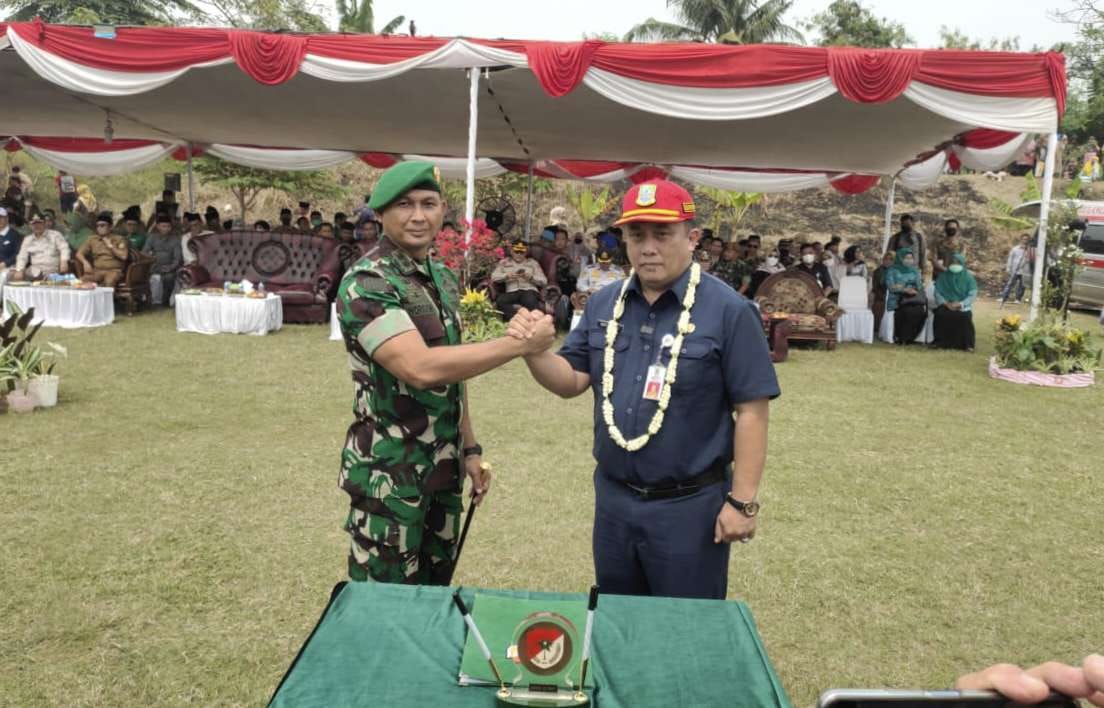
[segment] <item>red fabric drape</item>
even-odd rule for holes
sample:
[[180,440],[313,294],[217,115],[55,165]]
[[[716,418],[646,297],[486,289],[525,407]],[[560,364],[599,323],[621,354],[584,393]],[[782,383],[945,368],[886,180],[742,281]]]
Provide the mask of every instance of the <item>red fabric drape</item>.
[[634,184],[640,184],[652,180],[667,179],[668,175],[667,171],[661,168],[654,166],[645,166],[629,176],[630,181]]
[[827,74],[824,49],[772,45],[751,45],[743,46],[665,43],[661,44],[605,44],[595,52],[592,66],[623,76],[654,83],[705,88],[734,88],[777,85],[807,81],[823,77]]
[[4,146],[4,150],[8,152],[16,152],[21,150],[22,148],[21,144],[14,138],[8,138],[5,142]]
[[964,147],[976,149],[991,149],[1005,144],[1021,137],[1020,133],[1011,132],[988,129],[975,129],[962,134],[956,138],[956,142]]
[[1067,87],[1064,56],[1059,53],[1027,54],[1003,52],[985,52],[950,50],[925,51],[920,66],[915,76],[916,80],[941,88],[972,94],[1011,97],[1055,97],[1060,115],[1065,111]]
[[948,151],[948,165],[951,172],[957,173],[961,169],[962,165],[961,161],[956,154],[952,151]]
[[849,174],[845,176],[837,178],[831,180],[832,187],[842,194],[855,195],[863,193],[874,187],[879,182],[880,177],[875,175]]
[[591,63],[594,53],[603,43],[595,41],[587,41],[581,43],[549,42],[527,44],[526,51],[530,68],[536,76],[545,92],[552,97],[559,97],[572,92],[582,80]]
[[307,38],[300,35],[278,34],[241,31],[231,31],[229,35],[231,52],[236,62],[243,71],[257,82],[268,85],[276,85],[286,82],[296,74],[307,50]]
[[27,145],[45,150],[74,153],[85,153],[112,152],[150,146],[160,144],[156,141],[136,139],[115,139],[109,144],[98,138],[27,137],[20,136],[20,141]]
[[[498,161],[503,168],[513,172],[525,175],[529,175],[529,168],[528,163],[522,162]],[[562,179],[562,175],[544,170],[534,167],[533,174],[535,178],[556,179]]]
[[394,156],[389,154],[376,152],[362,153],[358,155],[359,159],[366,164],[372,167],[380,169],[384,169],[393,165],[398,161]]
[[909,86],[920,63],[921,53],[912,51],[887,52],[845,47],[832,47],[827,50],[828,73],[841,95],[849,100],[860,103],[882,103],[894,100]]
[[36,23],[10,23],[20,38],[37,47],[70,61],[98,68],[139,73],[176,70],[230,56],[229,43],[226,30],[193,28],[117,28],[115,39],[97,39],[90,28],[73,26],[51,25]]
[[[185,146],[181,146],[174,150],[171,154],[172,159],[182,162],[186,162],[188,158],[187,148]],[[192,158],[196,158],[205,154],[206,150],[205,146],[194,144],[191,147],[191,154]]]
[[556,165],[570,174],[580,178],[588,178],[626,168],[631,166],[633,163],[626,163],[606,161],[562,160],[556,160]]

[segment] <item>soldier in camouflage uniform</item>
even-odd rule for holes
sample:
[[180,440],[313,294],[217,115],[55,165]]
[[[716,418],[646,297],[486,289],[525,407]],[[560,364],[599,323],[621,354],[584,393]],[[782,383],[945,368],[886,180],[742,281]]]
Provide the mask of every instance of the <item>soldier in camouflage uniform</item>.
[[740,258],[736,244],[729,243],[724,246],[720,259],[713,268],[712,273],[742,294],[745,293],[751,281],[754,269],[749,262]]
[[384,226],[378,253],[355,262],[338,287],[337,310],[355,385],[354,417],[343,448],[339,485],[349,494],[351,507],[344,527],[351,535],[349,574],[352,579],[415,584],[446,584],[451,577],[462,506],[462,466],[474,484],[473,503],[479,504],[491,484],[471,424],[463,381],[492,369],[512,359],[551,344],[551,339],[522,341],[509,336],[479,344],[462,345],[458,310],[460,289],[455,273],[427,255],[442,224],[446,209],[432,164],[406,161],[389,169],[380,179],[368,206],[379,213]]

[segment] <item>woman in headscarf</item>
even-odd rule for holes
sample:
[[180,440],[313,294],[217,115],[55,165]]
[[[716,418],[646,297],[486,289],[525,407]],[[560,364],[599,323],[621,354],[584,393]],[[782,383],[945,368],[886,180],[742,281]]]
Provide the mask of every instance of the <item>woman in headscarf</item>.
[[927,315],[926,305],[921,274],[917,267],[916,258],[911,248],[901,248],[896,251],[894,263],[886,272],[887,305],[886,310],[894,315],[894,343],[906,345],[913,343],[923,330]]
[[776,248],[769,252],[764,260],[758,266],[751,276],[751,281],[748,289],[745,295],[750,299],[754,299],[756,292],[763,282],[770,276],[785,270],[785,266],[781,263],[781,256],[779,250]]
[[76,208],[79,212],[85,215],[95,214],[97,211],[97,201],[90,187],[86,184],[80,184],[77,189],[78,198]]
[[975,330],[972,318],[972,305],[978,293],[976,278],[966,268],[966,259],[962,253],[956,253],[949,268],[939,275],[935,283],[934,346],[943,348],[973,351],[975,346]]

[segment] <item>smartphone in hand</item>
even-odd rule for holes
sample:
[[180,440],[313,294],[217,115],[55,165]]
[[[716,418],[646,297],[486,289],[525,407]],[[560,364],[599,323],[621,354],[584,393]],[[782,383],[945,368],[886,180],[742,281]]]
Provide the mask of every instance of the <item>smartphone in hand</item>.
[[[904,690],[882,689],[832,689],[821,694],[817,704],[818,708],[1013,708],[1021,705],[995,692],[972,690]],[[1077,702],[1067,697],[1053,693],[1041,703],[1033,704],[1034,708],[1077,708]]]

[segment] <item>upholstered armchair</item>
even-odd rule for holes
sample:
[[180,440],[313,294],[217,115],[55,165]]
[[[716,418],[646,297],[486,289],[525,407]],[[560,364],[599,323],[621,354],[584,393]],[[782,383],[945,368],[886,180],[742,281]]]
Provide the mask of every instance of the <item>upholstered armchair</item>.
[[263,282],[267,291],[279,296],[282,302],[284,321],[292,323],[322,323],[327,321],[331,302],[342,273],[339,259],[331,256],[340,244],[338,240],[299,233],[278,233],[248,230],[233,230],[191,238],[188,245],[197,257],[195,262],[180,269],[177,275],[181,288],[221,288],[226,281],[236,282],[247,279],[256,284]]
[[[140,305],[149,305],[151,301],[150,279],[154,259],[131,247],[129,247],[123,278],[114,287],[114,299],[125,304],[127,315],[131,316],[136,313]],[[78,277],[83,277],[85,273],[83,265],[79,259],[72,257],[69,262],[69,271]]]
[[835,348],[837,340],[836,323],[841,314],[837,305],[823,295],[823,291],[812,276],[795,270],[789,270],[769,276],[760,286],[755,299],[762,314],[766,316],[783,313],[788,316],[789,330],[788,341],[824,341],[830,351]]

